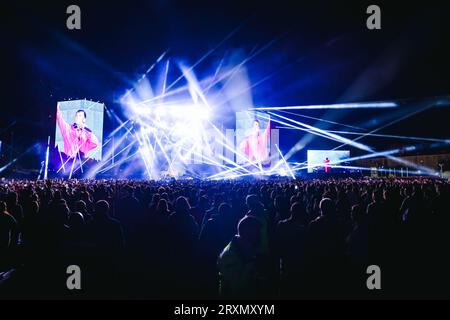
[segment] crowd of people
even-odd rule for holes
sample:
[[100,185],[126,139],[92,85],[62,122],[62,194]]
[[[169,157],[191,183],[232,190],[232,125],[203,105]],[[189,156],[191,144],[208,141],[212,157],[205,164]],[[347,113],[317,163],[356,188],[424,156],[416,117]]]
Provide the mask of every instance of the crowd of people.
[[[3,180],[0,185],[0,298],[79,298],[240,299],[359,298],[375,296],[406,298],[411,297],[450,297],[448,245],[450,241],[450,184],[445,180],[422,178],[358,179],[321,180],[149,181],[115,180]],[[377,265],[381,271],[381,289],[377,292],[367,289],[367,267]],[[81,290],[68,290],[67,285],[67,266],[76,265],[81,271]]]

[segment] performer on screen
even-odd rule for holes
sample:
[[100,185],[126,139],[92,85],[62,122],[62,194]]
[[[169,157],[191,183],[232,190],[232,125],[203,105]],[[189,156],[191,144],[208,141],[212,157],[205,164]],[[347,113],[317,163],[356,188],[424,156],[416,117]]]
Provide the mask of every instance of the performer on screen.
[[330,173],[331,170],[331,166],[329,165],[330,161],[327,157],[324,161],[324,169],[326,173]]
[[250,161],[255,161],[259,163],[264,162],[267,158],[267,143],[270,132],[270,117],[269,121],[264,133],[260,134],[260,122],[256,118],[253,122],[252,130],[250,134],[240,143],[240,150],[247,156]]
[[80,109],[75,114],[75,122],[70,125],[63,119],[60,108],[58,103],[57,110],[57,124],[63,138],[64,146],[64,153],[70,157],[73,158],[77,156],[79,152],[83,154],[86,158],[91,151],[97,147],[99,143],[97,138],[92,132],[85,124],[86,120],[86,114],[84,110]]

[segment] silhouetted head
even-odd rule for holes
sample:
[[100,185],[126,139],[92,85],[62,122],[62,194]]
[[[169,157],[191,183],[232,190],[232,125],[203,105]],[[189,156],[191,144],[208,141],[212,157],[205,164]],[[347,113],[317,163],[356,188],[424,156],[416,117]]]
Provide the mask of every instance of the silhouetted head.
[[62,196],[61,191],[57,190],[55,191],[53,196],[54,200],[61,200],[62,198]]
[[231,206],[226,203],[221,203],[218,209],[218,212],[221,217],[226,217],[230,215],[231,210]]
[[158,188],[158,193],[161,194],[165,192],[166,191],[164,187],[163,188],[162,186]]
[[79,212],[70,212],[69,217],[69,226],[72,228],[78,229],[83,227],[85,224],[84,216]]
[[381,202],[383,198],[383,193],[382,189],[377,188],[377,189],[374,190],[372,194],[372,198],[374,202]]
[[155,193],[154,195],[153,193],[152,199],[152,203],[154,204],[158,204],[159,201],[161,197],[159,193]]
[[126,196],[133,196],[134,194],[134,188],[130,185],[126,185],[124,189],[124,192]]
[[274,200],[274,206],[277,211],[283,211],[283,212],[288,210],[289,208],[289,204],[284,196],[276,196]]
[[30,197],[31,201],[34,201],[39,202],[39,196],[35,193],[33,193]]
[[164,199],[160,199],[158,202],[157,206],[156,208],[157,212],[162,213],[166,213],[168,210],[168,204],[166,200]]
[[249,209],[252,210],[260,209],[262,206],[257,195],[255,194],[251,194],[246,197],[246,204]]
[[355,223],[359,223],[364,219],[365,215],[365,213],[361,205],[353,205],[351,209],[351,217],[353,222]]
[[39,203],[37,201],[33,201],[32,203],[31,201],[31,214],[36,215],[39,211]]
[[109,209],[109,205],[107,201],[103,200],[100,200],[95,203],[95,214],[97,215],[104,216],[108,216]]
[[283,197],[279,195],[275,197],[274,202],[274,206],[276,210],[280,210],[282,207],[282,205]]
[[186,197],[181,196],[177,198],[175,205],[175,210],[177,214],[188,214],[190,209],[191,209],[190,205]]
[[164,199],[168,200],[169,198],[169,196],[167,192],[163,192],[162,194],[161,192],[161,198]]
[[82,191],[80,195],[82,200],[86,202],[89,201],[90,197],[89,192],[85,191]]
[[300,201],[300,198],[298,196],[294,195],[295,196],[291,196],[289,203],[292,205],[293,204],[296,202]]
[[443,189],[443,186],[440,184],[436,184],[435,186],[435,190],[437,194],[441,194]]
[[75,210],[79,212],[83,213],[87,212],[87,209],[86,202],[82,200],[79,200],[75,202]]
[[319,206],[321,213],[322,216],[331,216],[335,214],[335,205],[333,201],[331,199],[327,198],[324,198],[320,201]]
[[252,244],[256,244],[259,241],[260,237],[261,228],[262,226],[260,222],[255,217],[247,216],[246,216],[239,221],[238,226],[238,233],[239,237],[243,239],[243,240]]
[[306,209],[303,203],[301,202],[297,202],[293,203],[290,209],[291,214],[293,219],[306,223],[307,218]]

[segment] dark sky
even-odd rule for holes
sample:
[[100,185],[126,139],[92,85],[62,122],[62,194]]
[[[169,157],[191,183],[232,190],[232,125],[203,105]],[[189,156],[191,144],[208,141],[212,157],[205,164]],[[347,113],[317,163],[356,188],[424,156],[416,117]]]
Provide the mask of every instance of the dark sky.
[[[430,1],[418,3],[414,1],[377,1],[382,11],[382,30],[370,31],[365,28],[366,9],[373,1],[295,1],[162,1],[27,1],[2,1],[1,18],[2,46],[2,113],[0,127],[4,128],[13,121],[17,122],[13,127],[17,140],[43,139],[54,131],[52,117],[57,101],[72,98],[88,98],[105,102],[109,108],[120,109],[115,99],[126,91],[163,51],[169,49],[169,55],[193,63],[209,50],[221,42],[230,32],[239,27],[238,31],[218,48],[195,72],[200,75],[211,73],[211,66],[232,50],[241,50],[247,54],[256,46],[260,47],[273,40],[273,44],[246,65],[251,82],[255,82],[278,70],[275,76],[254,89],[252,93],[254,105],[300,105],[426,97],[450,94],[450,6],[444,2]],[[441,137],[450,135],[448,125],[449,111],[435,110],[412,119],[408,125],[393,127],[393,131],[412,135],[411,128],[418,134]],[[72,31],[66,29],[66,7],[71,4],[80,5],[82,13],[82,30]],[[361,123],[377,114],[356,111],[339,116],[348,122]],[[312,112],[311,115],[321,116],[325,113]]]

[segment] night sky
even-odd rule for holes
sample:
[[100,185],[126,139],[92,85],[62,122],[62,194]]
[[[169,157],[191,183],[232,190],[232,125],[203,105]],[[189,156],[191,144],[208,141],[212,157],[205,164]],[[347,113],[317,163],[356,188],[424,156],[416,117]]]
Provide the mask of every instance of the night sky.
[[[18,147],[28,145],[35,140],[43,140],[54,133],[54,114],[57,100],[84,98],[102,101],[110,108],[121,112],[117,100],[165,50],[169,50],[168,55],[192,64],[237,28],[237,32],[225,42],[194,71],[199,77],[209,75],[219,59],[233,51],[240,50],[247,54],[255,47],[274,41],[269,48],[247,63],[247,71],[252,84],[275,72],[274,76],[252,90],[254,105],[274,106],[320,104],[430,97],[450,94],[450,6],[444,2],[429,1],[418,4],[414,1],[402,1],[376,2],[382,10],[382,30],[369,31],[366,27],[366,9],[373,1],[313,1],[313,5],[305,1],[273,1],[269,2],[255,1],[80,1],[2,1],[1,18],[2,50],[2,114],[0,128],[5,128],[15,120],[13,127],[2,131],[0,138],[7,142],[12,130]],[[450,113],[448,108],[435,108],[385,131],[389,133],[443,137],[450,136],[449,120]],[[347,112],[331,116],[349,124],[361,124],[382,114],[364,111]],[[82,13],[82,29],[69,31],[66,27],[66,7],[71,4],[80,5]],[[330,117],[330,113],[315,111],[309,115]]]

